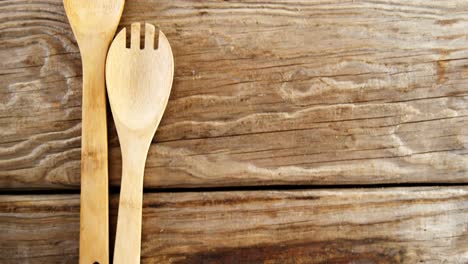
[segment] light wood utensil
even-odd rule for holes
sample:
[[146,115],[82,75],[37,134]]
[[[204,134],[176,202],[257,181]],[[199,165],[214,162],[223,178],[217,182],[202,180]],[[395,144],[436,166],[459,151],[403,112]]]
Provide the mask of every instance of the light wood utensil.
[[[106,71],[107,89],[112,112],[120,141],[122,156],[122,177],[114,256],[114,264],[140,263],[142,208],[144,169],[147,155],[152,139],[161,119],[169,98],[173,79],[174,66],[173,57],[170,45],[164,34],[160,30],[157,38],[154,25],[145,24],[144,37],[144,47],[140,49],[140,24],[131,24],[131,33],[130,48],[126,48],[126,29],[121,30],[112,43],[107,58]],[[154,43],[158,43],[156,50]]]
[[109,263],[108,208],[108,166],[106,112],[105,81],[104,69],[107,50],[117,28],[124,6],[124,0],[63,0],[66,13],[79,46],[82,61],[83,77],[82,110],[81,171],[80,220],[80,264],[91,264],[95,263],[104,264]]

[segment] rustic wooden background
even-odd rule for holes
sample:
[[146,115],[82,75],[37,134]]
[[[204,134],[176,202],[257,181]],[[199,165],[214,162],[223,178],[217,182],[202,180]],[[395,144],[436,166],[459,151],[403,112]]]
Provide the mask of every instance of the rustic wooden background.
[[[275,0],[267,1],[127,0],[120,27],[139,21],[158,24],[172,44],[176,64],[173,90],[165,115],[151,147],[146,169],[143,244],[143,263],[468,263],[468,1],[379,0],[367,1]],[[76,263],[78,256],[81,104],[81,64],[79,52],[60,0],[0,0],[0,191],[0,263]],[[118,140],[110,116],[109,129],[111,191],[117,196],[121,161]],[[111,221],[115,222],[116,196]]]

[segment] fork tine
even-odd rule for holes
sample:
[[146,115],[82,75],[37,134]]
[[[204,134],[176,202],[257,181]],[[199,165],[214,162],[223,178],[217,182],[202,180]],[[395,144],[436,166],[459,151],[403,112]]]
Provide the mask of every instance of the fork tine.
[[150,50],[154,49],[155,30],[155,28],[153,25],[146,23],[145,26],[145,49],[150,49]]
[[164,33],[160,30],[159,31],[158,48],[159,51],[163,52],[167,52],[171,54],[172,54],[172,52],[170,44]]
[[134,23],[132,24],[131,25],[131,43],[130,48],[133,49],[140,49],[140,23]]

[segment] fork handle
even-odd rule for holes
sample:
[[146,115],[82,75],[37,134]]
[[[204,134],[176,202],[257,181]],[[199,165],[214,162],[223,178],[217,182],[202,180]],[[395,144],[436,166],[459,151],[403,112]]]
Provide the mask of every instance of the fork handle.
[[[140,263],[141,247],[142,213],[143,189],[144,170],[147,153],[149,148],[150,142],[146,143],[137,139],[129,143],[121,140],[122,160],[122,175],[120,197],[117,224],[115,245],[114,254],[114,264],[126,264],[130,263],[135,264]],[[119,139],[127,138],[119,134]]]
[[80,207],[80,252],[79,264],[91,264],[95,263],[104,264],[109,264],[108,233],[108,165],[106,111],[106,104],[104,74],[105,50],[99,54],[104,54],[103,57],[95,56],[82,56],[83,66],[82,122],[81,157],[81,184]]

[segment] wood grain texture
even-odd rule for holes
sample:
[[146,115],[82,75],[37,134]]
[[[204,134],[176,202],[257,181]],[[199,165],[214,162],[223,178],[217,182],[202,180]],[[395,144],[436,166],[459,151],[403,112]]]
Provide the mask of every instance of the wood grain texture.
[[[236,192],[159,193],[145,195],[143,215],[142,262],[147,263],[451,263],[468,263],[468,187],[450,187],[445,189],[431,188],[400,188],[341,190],[337,189],[319,190]],[[43,195],[39,196],[0,196],[0,263],[76,263],[78,253],[79,205],[78,195]],[[115,208],[117,197],[113,197],[111,207]],[[115,223],[116,214],[114,209],[111,219]]]
[[[121,27],[139,21],[159,24],[171,43],[175,58],[175,77],[172,95],[148,158],[145,181],[145,187],[183,187],[285,184],[361,184],[423,182],[468,182],[467,80],[468,74],[468,2],[460,0],[444,1],[203,1],[168,1],[134,0],[126,4]],[[59,0],[30,1],[12,0],[0,2],[0,102],[0,188],[78,188],[79,180],[81,71],[78,51]],[[115,131],[110,127],[110,183],[117,186],[120,182],[121,158]]]

